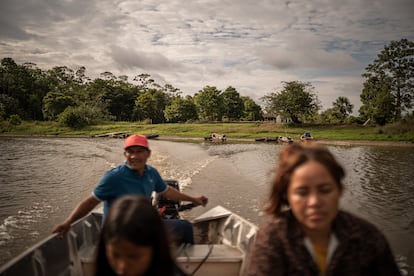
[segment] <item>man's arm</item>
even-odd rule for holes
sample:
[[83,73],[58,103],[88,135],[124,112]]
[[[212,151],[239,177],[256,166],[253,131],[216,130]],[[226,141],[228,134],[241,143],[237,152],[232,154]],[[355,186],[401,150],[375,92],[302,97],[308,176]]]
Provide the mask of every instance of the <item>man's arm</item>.
[[166,191],[161,195],[164,197],[171,200],[182,201],[188,201],[192,202],[197,205],[200,205],[205,206],[208,202],[208,198],[204,196],[194,197],[188,195],[180,192],[174,188],[170,186],[168,186],[167,191]]
[[57,233],[61,236],[62,236],[68,232],[72,223],[88,214],[91,211],[101,202],[92,195],[90,195],[90,196],[86,198],[78,204],[72,212],[62,224],[56,225],[52,231],[52,233]]

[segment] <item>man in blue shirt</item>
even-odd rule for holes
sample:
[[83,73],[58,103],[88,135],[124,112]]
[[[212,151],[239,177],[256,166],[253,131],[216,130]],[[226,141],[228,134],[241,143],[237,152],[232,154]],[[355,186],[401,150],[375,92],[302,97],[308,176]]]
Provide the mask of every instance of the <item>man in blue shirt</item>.
[[[105,219],[107,212],[114,200],[124,195],[131,194],[141,194],[150,198],[154,191],[161,194],[168,199],[178,201],[188,201],[192,202],[196,205],[206,205],[209,199],[204,196],[194,197],[183,193],[167,185],[162,179],[157,170],[146,163],[151,154],[147,137],[144,135],[134,134],[125,139],[124,151],[124,155],[126,159],[125,163],[105,173],[105,174],[93,191],[92,194],[79,203],[63,223],[58,225],[53,229],[53,233],[58,233],[63,236],[69,229],[72,223],[83,217],[95,208],[100,202],[104,202],[104,208],[103,219]],[[192,242],[192,232],[188,234],[188,221],[178,220],[166,220],[167,228],[180,232],[182,232],[177,234],[182,238],[182,242]]]

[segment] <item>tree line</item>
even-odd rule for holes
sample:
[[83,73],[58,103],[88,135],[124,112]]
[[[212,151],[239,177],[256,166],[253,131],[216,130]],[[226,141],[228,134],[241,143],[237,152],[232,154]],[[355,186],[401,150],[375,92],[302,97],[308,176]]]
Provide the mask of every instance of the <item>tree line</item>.
[[413,99],[413,71],[414,43],[402,38],[400,41],[393,41],[382,50],[375,61],[367,66],[364,74],[365,80],[360,97],[362,104],[358,117],[351,116],[354,107],[345,96],[338,97],[330,108],[320,113],[321,105],[311,83],[299,81],[282,82],[283,88],[262,96],[263,108],[248,96],[243,96],[231,85],[222,91],[213,86],[207,85],[192,96],[182,96],[182,92],[171,84],[159,85],[147,74],[143,73],[134,77],[131,83],[126,75],[116,76],[110,72],[102,72],[98,78],[92,80],[86,74],[86,68],[82,66],[74,70],[66,66],[58,66],[48,70],[42,70],[32,63],[17,64],[11,57],[1,59],[0,72],[0,120],[14,122],[21,120],[44,120],[57,121],[69,127],[81,127],[105,121],[143,121],[151,123],[172,123],[194,121],[253,121],[262,120],[266,117],[277,117],[283,121],[297,123],[310,122],[329,123],[360,122],[370,119],[381,125],[401,119],[403,113],[412,109]]
[[17,64],[12,58],[2,58],[0,69],[0,118],[4,120],[18,117],[24,120],[56,120],[70,127],[79,127],[98,123],[102,121],[147,121],[153,123],[200,121],[227,121],[243,120],[250,121],[263,119],[262,108],[249,97],[242,96],[231,85],[222,92],[213,86],[206,86],[193,96],[181,96],[182,92],[170,84],[162,86],[156,83],[149,74],[141,74],[134,77],[133,82],[129,82],[127,76],[116,76],[110,72],[102,72],[98,78],[92,80],[85,75],[86,67],[81,67],[76,70],[63,66],[55,67],[49,70],[42,70],[32,63]]

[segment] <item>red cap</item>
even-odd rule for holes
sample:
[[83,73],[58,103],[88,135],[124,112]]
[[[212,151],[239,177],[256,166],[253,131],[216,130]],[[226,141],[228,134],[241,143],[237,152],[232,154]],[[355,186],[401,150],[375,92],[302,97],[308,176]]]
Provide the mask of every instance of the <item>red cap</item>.
[[149,149],[148,140],[146,136],[144,135],[136,134],[132,134],[134,135],[131,135],[125,139],[124,148],[125,149],[129,147],[136,146],[140,146]]

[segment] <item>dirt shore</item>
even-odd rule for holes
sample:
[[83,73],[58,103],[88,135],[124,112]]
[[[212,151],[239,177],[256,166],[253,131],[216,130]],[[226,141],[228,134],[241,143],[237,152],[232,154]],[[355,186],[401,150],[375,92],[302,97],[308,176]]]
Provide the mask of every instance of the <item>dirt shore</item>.
[[[378,141],[356,140],[330,140],[318,139],[313,142],[325,145],[351,146],[377,146],[400,147],[414,147],[414,143],[405,141]],[[165,136],[161,135],[155,139],[164,140],[168,140],[175,141],[173,140],[188,141],[203,141],[205,138],[195,137],[189,137],[169,136]],[[230,141],[251,142],[255,140],[252,138],[228,138],[227,141],[232,142]],[[262,141],[257,143],[263,143]]]
[[386,146],[391,147],[389,146],[404,147],[414,147],[414,143],[410,142],[402,141],[374,141],[354,140],[348,140],[350,141],[342,140],[317,140],[316,142],[320,143],[321,144],[331,145],[352,146],[360,145],[362,146],[366,145],[367,146]]

